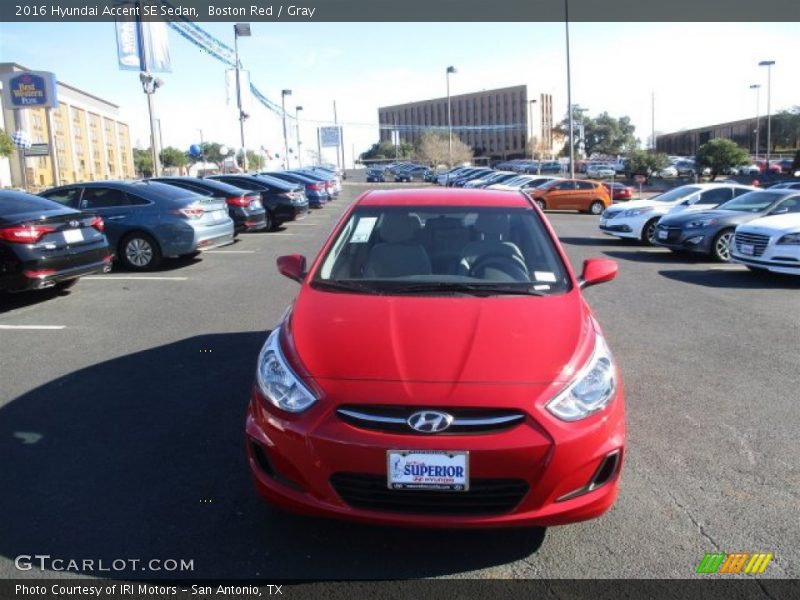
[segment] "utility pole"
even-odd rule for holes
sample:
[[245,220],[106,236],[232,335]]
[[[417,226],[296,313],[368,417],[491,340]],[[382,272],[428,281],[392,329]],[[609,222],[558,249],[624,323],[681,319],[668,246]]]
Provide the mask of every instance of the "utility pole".
[[768,71],[767,92],[767,137],[765,165],[765,174],[769,174],[769,168],[771,148],[771,67],[775,64],[775,60],[767,60],[759,62],[759,66],[766,66]]
[[292,94],[292,90],[284,89],[281,92],[282,121],[283,127],[284,149],[284,169],[286,170],[290,169],[288,153],[288,143],[286,121],[285,96]]
[[[333,100],[334,122],[337,132],[337,136],[341,142],[341,133],[338,128],[338,119],[336,106],[336,102],[337,101]],[[336,154],[337,167],[341,168],[340,155],[339,145],[337,145]]]
[[569,24],[568,0],[565,0],[565,21],[566,43],[567,82],[569,133],[569,151],[570,173],[570,178],[574,179],[575,174],[574,165],[574,128],[573,109],[571,99],[571,80],[570,57]]
[[300,133],[299,124],[299,112],[303,110],[303,106],[296,106],[296,111],[295,115],[296,119],[296,131],[297,143],[298,165],[300,167],[302,167],[301,149]]
[[656,146],[655,127],[654,122],[655,116],[654,118],[655,113],[654,102],[654,92],[651,92],[651,143],[652,151],[655,152],[656,150]]
[[[159,149],[157,147],[157,143],[155,131],[155,123],[153,95],[158,88],[164,84],[162,80],[154,77],[149,71],[147,61],[149,46],[146,45],[147,39],[144,35],[143,27],[141,16],[136,16],[137,34],[139,44],[140,78],[143,88],[143,90],[147,97],[150,128],[151,148],[151,152],[153,164],[153,175],[157,177],[160,173]],[[142,15],[142,0],[137,0],[137,15]]]
[[235,51],[235,63],[237,106],[239,115],[240,129],[240,135],[243,171],[247,172],[247,160],[245,144],[244,129],[244,122],[247,116],[242,107],[241,87],[240,78],[240,64],[238,48],[238,37],[242,36],[246,37],[251,35],[251,32],[249,23],[237,23],[234,25]]
[[758,160],[760,141],[759,134],[760,136],[760,105],[760,84],[754,84],[749,86],[750,89],[756,89],[756,112],[755,145],[755,159]]

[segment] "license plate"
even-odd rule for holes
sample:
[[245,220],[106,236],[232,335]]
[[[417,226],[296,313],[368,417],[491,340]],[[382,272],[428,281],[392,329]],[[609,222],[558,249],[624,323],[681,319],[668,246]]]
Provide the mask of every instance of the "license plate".
[[388,450],[387,455],[387,484],[389,489],[412,489],[454,491],[467,491],[469,487],[469,453],[465,451],[426,451],[404,450]]
[[228,215],[228,212],[225,210],[214,210],[216,211],[212,211],[211,215],[213,220],[221,220],[225,219]]
[[754,253],[754,245],[750,244],[744,244],[740,245],[741,254],[753,255]]
[[657,234],[658,239],[662,239],[663,240],[667,239],[668,235],[668,232],[666,231],[658,231]]
[[81,229],[70,229],[62,231],[65,241],[69,244],[83,241],[84,239]]

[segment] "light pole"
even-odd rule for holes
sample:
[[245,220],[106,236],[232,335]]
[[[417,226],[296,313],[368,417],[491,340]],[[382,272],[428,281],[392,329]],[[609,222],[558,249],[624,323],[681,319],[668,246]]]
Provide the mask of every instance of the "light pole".
[[[163,85],[163,81],[159,78],[154,77],[149,71],[143,70],[140,74],[140,80],[142,84],[144,93],[147,95],[150,124],[151,138],[151,151],[153,163],[153,175],[157,177],[160,175],[160,149],[157,147],[160,146],[160,137],[157,141],[153,101],[153,95],[157,89]],[[144,52],[142,55],[142,65],[145,61]]]
[[200,154],[201,160],[203,164],[203,168],[205,171],[205,159],[204,148],[203,131],[200,127],[196,130],[199,132],[200,142]]
[[[575,105],[571,110],[579,114],[580,121],[579,126],[580,137],[579,140],[579,146],[581,150],[581,158],[583,158],[583,154],[585,151],[585,127],[583,115],[584,112],[588,112],[589,109],[578,106],[580,105]],[[574,178],[574,168],[572,172]]]
[[238,49],[238,37],[247,37],[251,36],[250,23],[235,23],[234,28],[235,45],[236,83],[237,105],[239,115],[242,158],[243,171],[247,172],[247,161],[245,145],[244,130],[244,122],[247,117],[246,113],[242,110],[242,105],[240,75],[240,63]]
[[765,60],[758,63],[761,66],[766,66],[768,71],[767,92],[767,137],[765,165],[765,174],[769,174],[769,166],[771,146],[771,71],[771,67],[775,64],[775,60]]
[[454,66],[448,66],[446,70],[447,103],[448,138],[448,165],[452,168],[452,133],[451,110],[450,85],[450,75],[458,72]]
[[749,89],[756,89],[756,126],[755,131],[756,135],[755,146],[755,159],[758,160],[759,147],[760,137],[760,105],[760,84],[754,84],[749,86]]
[[569,25],[569,21],[568,0],[565,0],[565,22],[566,44],[567,87],[568,102],[569,138],[569,150],[570,178],[574,180],[574,133],[573,112],[571,98],[571,79],[570,56]]
[[285,97],[292,94],[292,90],[285,89],[281,91],[282,119],[283,126],[284,148],[284,159],[285,169],[289,170],[288,153],[288,143],[286,123]]
[[297,145],[298,167],[302,167],[301,150],[301,146],[299,126],[299,112],[303,110],[303,106],[296,106],[296,111],[295,115],[296,121],[296,129]]

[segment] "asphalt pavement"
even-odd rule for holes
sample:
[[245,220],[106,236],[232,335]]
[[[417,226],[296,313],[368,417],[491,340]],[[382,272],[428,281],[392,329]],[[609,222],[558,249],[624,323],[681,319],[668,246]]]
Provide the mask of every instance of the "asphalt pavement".
[[143,275],[121,271],[82,280],[68,293],[45,292],[0,298],[0,578],[62,575],[58,572],[17,571],[13,561],[19,555],[45,554],[65,559],[192,559],[192,572],[138,572],[137,568],[94,575],[102,577],[162,577],[246,579],[369,579],[435,577],[478,578],[690,578],[706,552],[774,552],[764,577],[800,577],[800,460],[797,443],[800,318],[800,278],[753,274],[742,267],[696,260],[602,235],[593,216],[570,213],[548,213],[576,270],[589,256],[612,257],[621,266],[617,280],[585,291],[623,371],[627,394],[629,435],[619,500],[610,512],[598,520],[546,530],[438,531],[381,528],[293,516],[265,505],[252,489],[244,454],[243,429],[245,409],[259,347],[299,288],[275,270],[276,256],[297,252],[313,258],[344,209],[367,185],[348,181],[339,200],[276,232],[240,235],[237,243],[191,260],[167,261],[160,271]]

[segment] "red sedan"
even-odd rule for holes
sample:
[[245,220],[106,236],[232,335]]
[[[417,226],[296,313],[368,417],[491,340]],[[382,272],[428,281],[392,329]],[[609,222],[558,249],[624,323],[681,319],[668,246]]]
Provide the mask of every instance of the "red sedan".
[[624,454],[626,429],[622,380],[602,331],[581,291],[584,287],[614,279],[617,264],[607,259],[587,259],[580,277],[575,274],[545,216],[524,194],[450,188],[438,190],[391,190],[367,192],[351,205],[309,268],[300,254],[278,258],[279,272],[301,283],[297,299],[269,336],[259,356],[246,423],[246,449],[256,489],[269,502],[301,513],[400,526],[460,527],[553,526],[599,517],[614,504]]
[[633,193],[633,188],[620,183],[610,183],[604,182],[603,184],[612,196],[612,201],[628,201],[632,199]]

